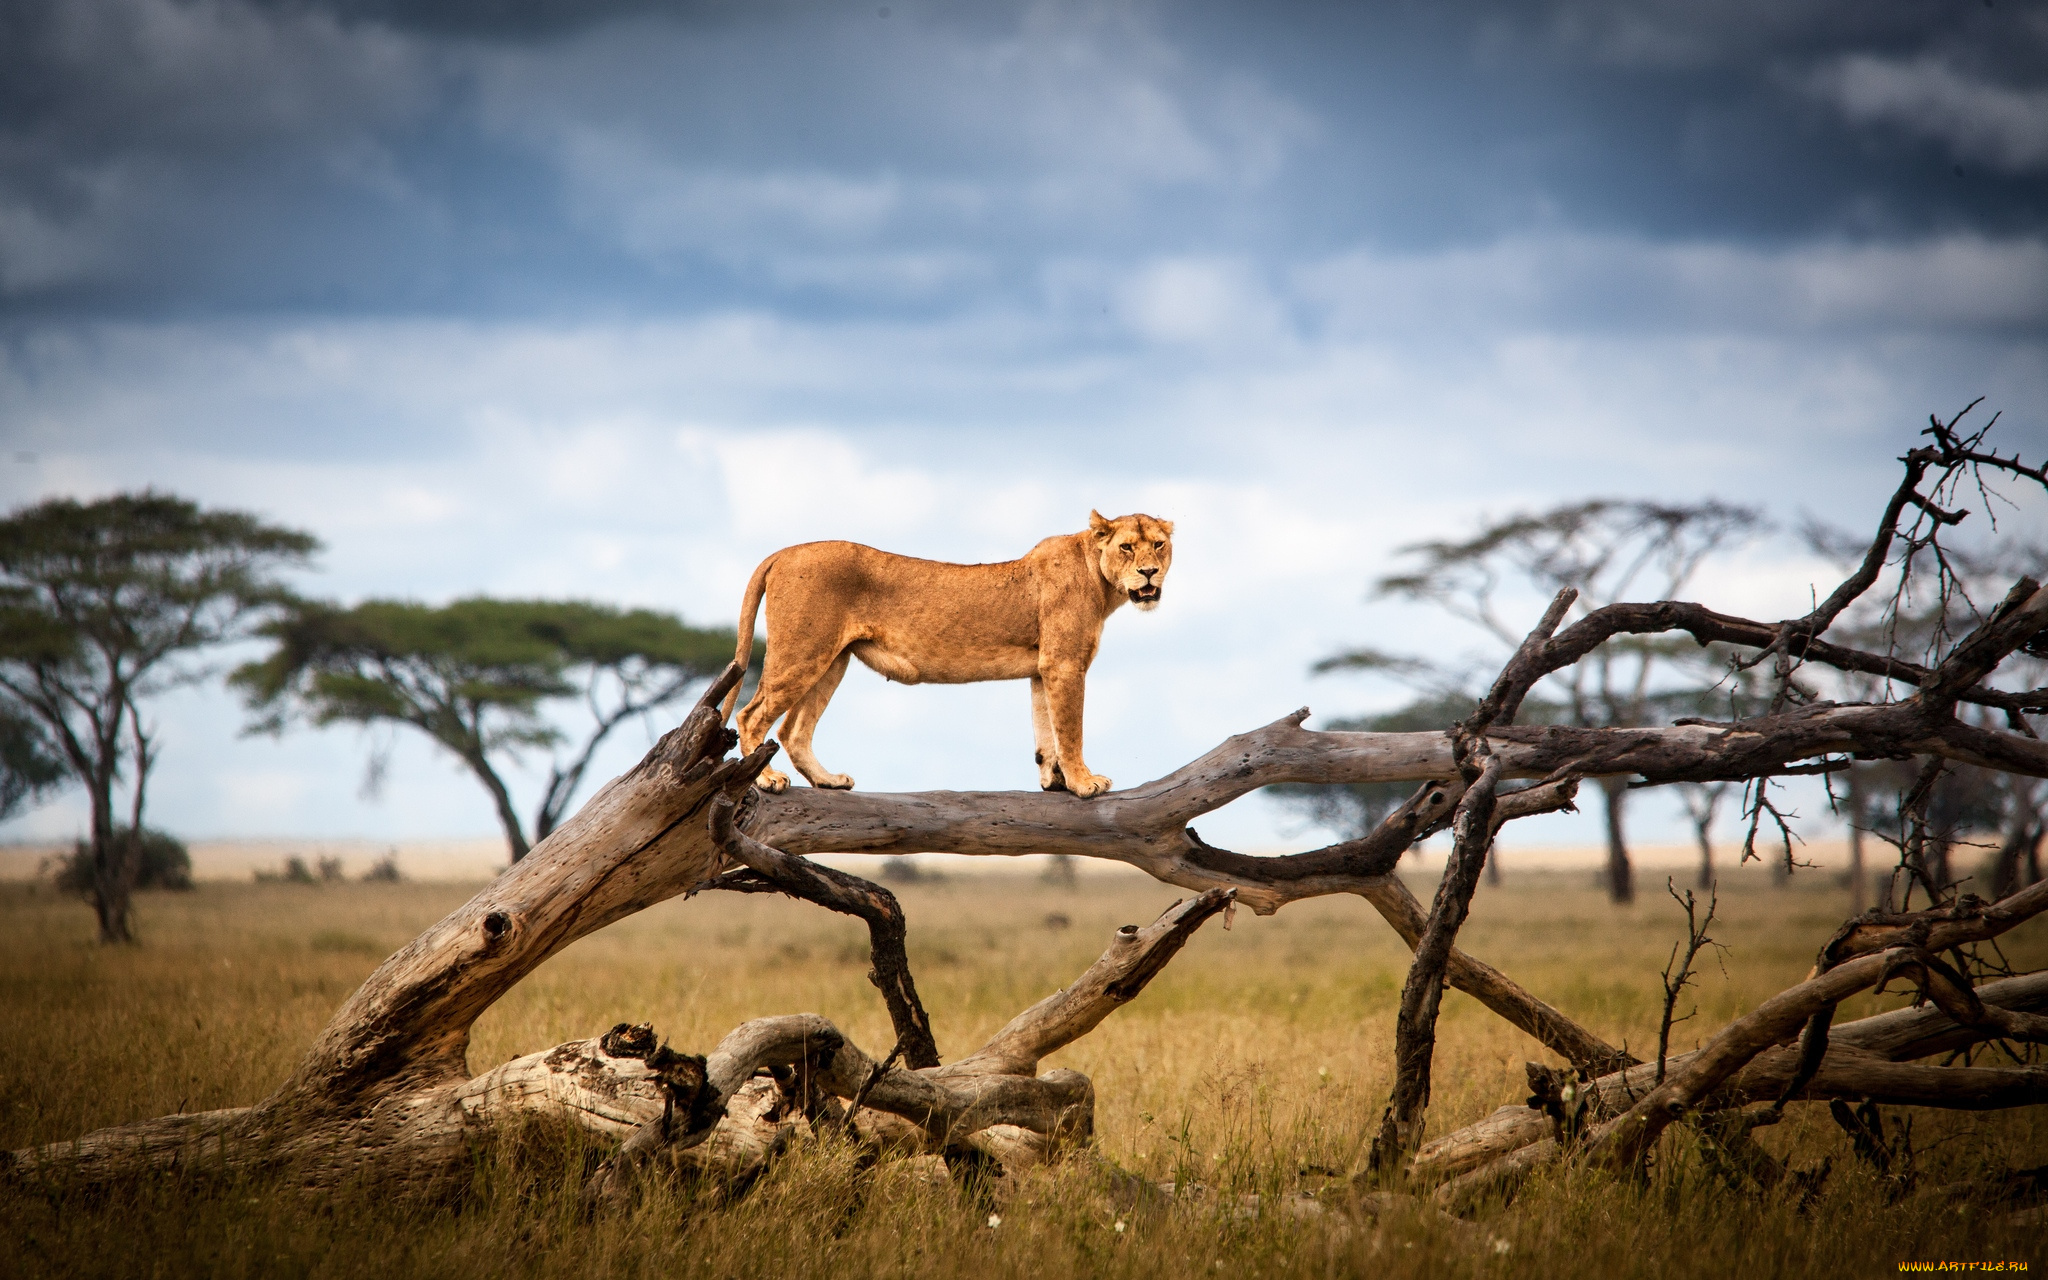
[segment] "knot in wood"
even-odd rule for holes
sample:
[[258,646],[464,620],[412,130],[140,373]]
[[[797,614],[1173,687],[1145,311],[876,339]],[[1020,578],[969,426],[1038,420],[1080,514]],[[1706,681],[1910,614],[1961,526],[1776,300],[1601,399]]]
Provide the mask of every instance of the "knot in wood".
[[618,1023],[600,1038],[599,1047],[605,1055],[614,1058],[631,1058],[645,1061],[655,1053],[659,1041],[650,1023],[635,1024]]
[[504,911],[492,911],[484,917],[482,924],[487,946],[501,941],[512,929],[512,918]]

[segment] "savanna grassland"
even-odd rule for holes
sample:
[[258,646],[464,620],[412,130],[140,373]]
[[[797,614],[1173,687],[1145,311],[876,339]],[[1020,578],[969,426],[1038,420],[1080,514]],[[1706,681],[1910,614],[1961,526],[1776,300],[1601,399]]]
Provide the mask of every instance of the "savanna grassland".
[[[1921,1189],[1893,1203],[1819,1107],[1803,1107],[1760,1140],[1803,1170],[1833,1162],[1816,1195],[1736,1193],[1704,1174],[1682,1125],[1668,1135],[1645,1182],[1568,1171],[1542,1177],[1468,1233],[1416,1216],[1366,1221],[1286,1212],[1272,1192],[1322,1188],[1357,1162],[1392,1081],[1389,1044],[1407,952],[1363,902],[1329,898],[1207,926],[1137,1001],[1048,1063],[1088,1072],[1097,1088],[1097,1150],[1126,1170],[1208,1189],[1156,1211],[1119,1210],[1103,1174],[1086,1160],[962,1192],[921,1161],[892,1161],[863,1176],[844,1147],[802,1144],[738,1204],[717,1209],[659,1190],[629,1214],[584,1218],[575,1189],[589,1153],[574,1136],[540,1129],[479,1152],[475,1189],[455,1204],[392,1204],[371,1184],[315,1200],[280,1185],[175,1180],[106,1199],[42,1192],[10,1200],[0,1215],[0,1271],[12,1275],[1045,1276],[1341,1275],[1862,1276],[1897,1273],[1902,1260],[2048,1260],[2039,1229],[1956,1208],[1931,1188],[1979,1173],[2048,1163],[2048,1108],[1992,1115],[1914,1113],[1911,1133]],[[63,1140],[100,1125],[257,1101],[281,1080],[333,1010],[385,955],[468,896],[471,886],[411,884],[208,885],[139,899],[139,947],[95,947],[90,910],[41,886],[0,886],[0,1149]],[[772,1013],[821,1012],[878,1055],[894,1038],[866,974],[865,933],[857,923],[781,898],[713,894],[659,906],[570,947],[481,1019],[470,1053],[473,1070],[625,1021],[650,1021],[678,1047],[702,1052],[741,1020]],[[1123,922],[1149,922],[1177,893],[1137,877],[1087,877],[1073,890],[995,874],[902,886],[912,961],[944,1055],[963,1055],[1013,1014],[1081,972]],[[1612,908],[1584,875],[1522,873],[1481,889],[1461,944],[1616,1042],[1654,1053],[1663,963],[1683,917],[1656,884],[1634,908]],[[1673,1047],[1684,1048],[1802,975],[1847,908],[1847,893],[1816,872],[1778,889],[1752,868],[1724,879],[1717,937],[1728,946],[1724,970],[1710,959]],[[1455,991],[1445,996],[1429,1132],[1439,1134],[1525,1095],[1521,1063],[1545,1056],[1525,1037]],[[2048,933],[2036,921],[2004,941],[2019,968],[2048,965]],[[1852,1001],[1842,1020],[1902,1002],[1896,996]]]

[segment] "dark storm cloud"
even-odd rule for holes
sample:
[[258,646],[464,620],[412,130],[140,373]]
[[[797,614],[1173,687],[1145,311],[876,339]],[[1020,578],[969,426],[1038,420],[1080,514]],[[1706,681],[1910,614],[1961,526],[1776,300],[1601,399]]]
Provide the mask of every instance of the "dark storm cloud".
[[820,7],[795,0],[319,0],[313,4],[295,0],[256,0],[261,9],[278,12],[318,9],[350,22],[372,22],[425,34],[517,41],[557,37],[622,19],[652,16],[700,27],[739,23],[777,12],[799,12]]
[[941,314],[967,306],[1057,307],[1067,266],[1166,255],[1223,255],[1272,273],[1362,250],[1400,254],[1482,246],[1528,231],[1781,245],[1814,238],[2038,237],[2048,205],[2048,19],[2009,5],[1570,2],[1553,5],[993,5],[344,0],[250,4],[243,0],[14,0],[0,28],[0,308],[13,317],[264,312],[551,315],[767,307],[813,317]]

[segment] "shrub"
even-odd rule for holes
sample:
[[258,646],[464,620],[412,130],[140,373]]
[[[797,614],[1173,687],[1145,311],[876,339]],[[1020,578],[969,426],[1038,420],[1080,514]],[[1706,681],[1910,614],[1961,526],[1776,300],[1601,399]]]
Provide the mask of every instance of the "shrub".
[[914,859],[904,856],[891,856],[884,861],[879,870],[879,878],[887,883],[908,884],[935,882],[943,878],[940,873],[919,866]]
[[[182,891],[194,888],[189,851],[183,843],[169,834],[145,826],[142,831],[141,860],[135,885],[137,889],[157,888]],[[53,877],[55,885],[62,891],[88,897],[93,893],[92,851],[89,842],[78,840],[70,854],[60,860]],[[116,828],[114,839],[119,842],[131,838],[131,828]]]

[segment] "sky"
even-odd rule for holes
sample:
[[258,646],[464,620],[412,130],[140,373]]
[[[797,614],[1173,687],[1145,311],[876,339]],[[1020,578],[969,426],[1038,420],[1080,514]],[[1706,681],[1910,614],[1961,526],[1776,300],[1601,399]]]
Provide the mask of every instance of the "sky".
[[[1305,704],[1323,720],[1397,705],[1408,692],[1378,677],[1309,675],[1315,659],[1357,645],[1483,664],[1488,641],[1429,610],[1372,596],[1405,547],[1511,513],[1595,495],[1753,504],[1788,531],[1808,516],[1867,530],[1920,426],[1982,396],[2006,446],[2048,451],[2048,8],[1999,0],[1263,4],[550,0],[0,0],[0,502],[155,487],[313,531],[326,546],[299,589],[331,599],[567,595],[678,611],[693,623],[730,624],[752,565],[783,544],[836,537],[949,561],[1005,560],[1101,511],[1173,518],[1178,555],[1162,608],[1112,617],[1088,690],[1088,763],[1127,786]],[[428,746],[400,739],[380,793],[362,789],[370,738],[347,727],[249,739],[242,709],[214,680],[159,698],[151,821],[188,838],[486,836],[495,826],[483,792]],[[1033,785],[1025,686],[895,687],[857,669],[822,722],[819,756],[873,790]],[[1836,571],[1781,533],[1709,562],[1690,593],[1719,609],[1771,618],[1798,612]],[[1320,842],[1290,810],[1251,796],[1202,825],[1213,842],[1276,850]],[[75,793],[0,826],[0,841],[67,838],[85,821]],[[1593,840],[1590,817],[1528,824],[1536,841]],[[1676,820],[1652,797],[1638,830],[1678,839]],[[604,757],[612,773],[645,749],[651,724]],[[532,808],[538,760],[514,784]],[[2040,530],[2038,503],[2005,517]]]

